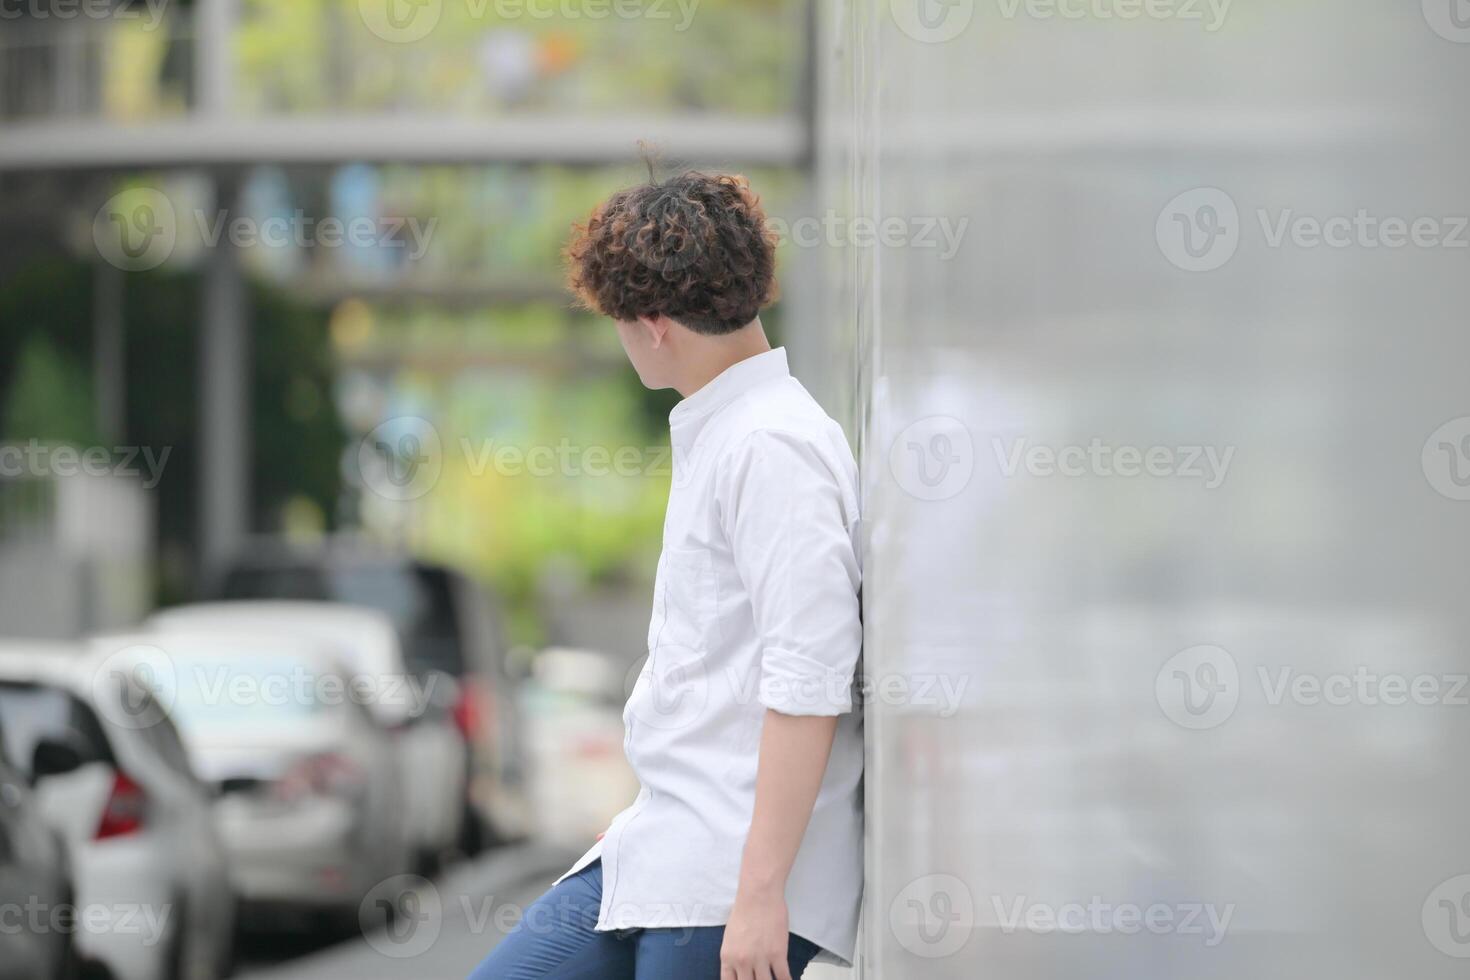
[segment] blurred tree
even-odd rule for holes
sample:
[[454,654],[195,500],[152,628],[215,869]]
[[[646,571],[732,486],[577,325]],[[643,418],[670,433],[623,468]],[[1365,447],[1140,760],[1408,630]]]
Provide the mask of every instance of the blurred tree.
[[[252,526],[261,532],[278,529],[291,501],[308,501],[332,515],[341,489],[338,462],[346,436],[326,393],[331,379],[325,312],[295,302],[276,291],[252,283],[249,298],[252,332]],[[159,595],[166,601],[187,597],[195,585],[198,411],[196,389],[198,278],[195,274],[130,273],[125,300],[127,405],[124,439],[128,445],[171,450],[157,493],[160,569]],[[10,439],[49,438],[97,445],[90,379],[90,272],[84,264],[49,259],[22,270],[0,288],[0,430]]]
[[534,13],[528,5],[473,3],[436,5],[428,9],[433,28],[414,44],[398,44],[377,35],[367,26],[358,0],[246,0],[236,38],[240,108],[244,112],[419,111],[485,115],[518,111],[588,113],[626,110],[630,105],[653,113],[705,109],[753,116],[794,111],[803,52],[804,0],[708,0],[688,5],[647,2],[613,10],[605,4],[548,4]]
[[16,363],[13,379],[3,406],[4,434],[7,441],[23,441],[31,439],[82,446],[95,444],[98,440],[89,378],[85,369],[75,358],[62,353],[47,336],[34,334],[25,338]]
[[16,384],[16,372],[20,369],[24,350],[32,337],[43,336],[58,357],[77,365],[86,365],[91,350],[89,292],[85,268],[71,263],[53,261],[30,264],[7,270],[0,288],[0,413],[0,430],[12,437],[20,435],[8,418],[8,393]]

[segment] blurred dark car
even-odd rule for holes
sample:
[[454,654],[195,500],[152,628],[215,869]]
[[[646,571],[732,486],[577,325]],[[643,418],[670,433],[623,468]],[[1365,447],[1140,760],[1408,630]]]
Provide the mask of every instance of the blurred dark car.
[[206,597],[217,600],[267,599],[336,601],[376,609],[388,615],[401,634],[407,668],[421,678],[437,670],[458,682],[451,713],[468,750],[461,851],[473,855],[517,825],[524,775],[514,682],[507,666],[500,616],[491,595],[468,575],[447,566],[351,544],[334,543],[306,550],[268,541],[256,544],[219,571],[208,586]]
[[[0,909],[6,910],[6,921],[0,924],[0,980],[61,980],[78,975],[72,942],[73,924],[66,918],[74,909],[65,849],[37,812],[28,782],[7,763],[4,748],[0,744]],[[50,761],[47,749],[39,749],[35,762],[43,773]]]

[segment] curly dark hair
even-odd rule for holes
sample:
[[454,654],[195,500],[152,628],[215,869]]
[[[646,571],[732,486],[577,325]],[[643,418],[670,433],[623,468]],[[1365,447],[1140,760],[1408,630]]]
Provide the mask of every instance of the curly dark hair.
[[723,335],[749,324],[777,295],[774,252],[776,240],[758,198],[743,175],[713,175],[688,171],[661,182],[654,181],[619,191],[596,207],[583,225],[573,225],[573,235],[565,249],[569,285],[584,307],[622,321],[662,314],[701,334]]

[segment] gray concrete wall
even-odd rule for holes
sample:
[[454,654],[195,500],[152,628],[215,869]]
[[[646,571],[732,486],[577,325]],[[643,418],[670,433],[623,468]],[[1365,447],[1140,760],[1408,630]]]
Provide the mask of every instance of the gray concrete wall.
[[[1470,435],[1463,216],[1468,213],[1463,116],[1470,48],[1449,3],[1371,4],[1237,0],[1232,5],[842,0],[825,7],[818,211],[898,221],[899,241],[820,250],[825,313],[800,353],[862,445],[866,520],[866,670],[881,686],[869,706],[867,972],[868,977],[1266,976],[1457,977],[1470,950],[1470,794],[1461,765],[1470,717],[1452,693],[1467,669]],[[942,221],[965,228],[953,256],[917,240]]]

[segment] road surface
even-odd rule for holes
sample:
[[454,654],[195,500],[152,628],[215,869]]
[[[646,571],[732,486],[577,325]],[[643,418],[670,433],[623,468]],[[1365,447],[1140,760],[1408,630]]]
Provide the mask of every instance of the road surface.
[[[241,980],[463,980],[515,923],[526,906],[535,899],[576,859],[577,853],[530,845],[504,848],[483,859],[453,870],[434,884],[420,879],[395,881],[388,891],[406,912],[391,930],[379,930],[322,948],[309,937],[257,941],[242,953],[242,968],[234,975]],[[851,980],[850,971],[815,964],[807,970],[802,980]]]
[[405,911],[393,926],[321,948],[308,936],[250,940],[241,952],[241,980],[462,980],[519,918],[520,914],[577,856],[530,845],[505,848],[473,863],[456,868],[436,883],[405,875],[387,884],[383,891]]

